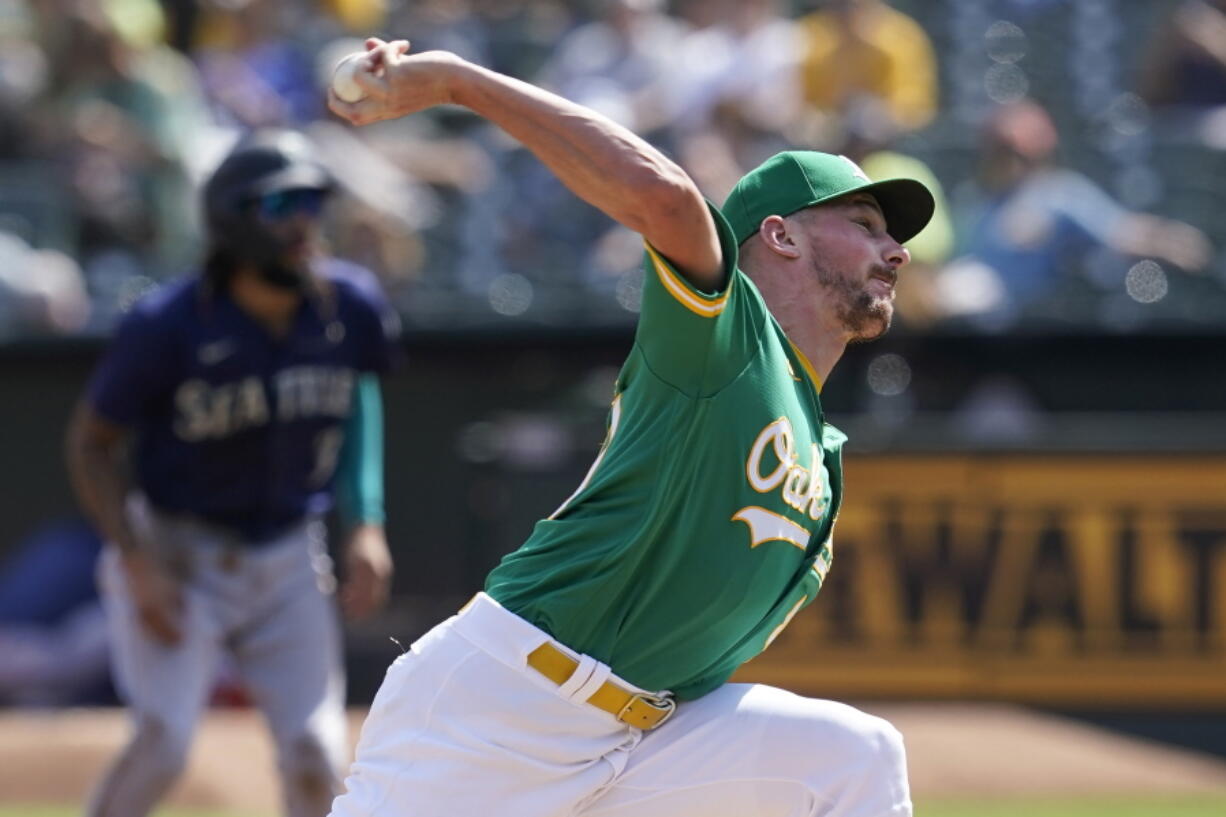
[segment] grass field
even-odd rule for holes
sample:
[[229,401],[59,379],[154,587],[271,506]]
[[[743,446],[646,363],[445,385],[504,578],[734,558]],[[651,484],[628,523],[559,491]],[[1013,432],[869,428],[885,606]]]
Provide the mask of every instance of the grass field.
[[1226,814],[1226,795],[1219,797],[1112,797],[1008,799],[949,799],[921,801],[916,808],[915,817],[1221,817]]
[[[917,805],[916,817],[1221,817],[1226,814],[1226,795],[1221,797],[1135,798],[1046,798],[995,800],[985,799],[967,800],[959,799],[926,800]],[[0,806],[0,817],[77,817],[79,809],[60,807],[24,806]],[[157,817],[275,817],[271,815],[175,810],[163,810],[156,813]]]

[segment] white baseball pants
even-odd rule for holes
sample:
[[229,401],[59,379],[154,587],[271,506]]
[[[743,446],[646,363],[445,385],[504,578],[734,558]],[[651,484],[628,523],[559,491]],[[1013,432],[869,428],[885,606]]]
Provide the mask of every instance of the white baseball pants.
[[325,549],[322,523],[307,521],[257,549],[245,549],[200,523],[159,515],[138,499],[129,504],[129,517],[183,577],[182,642],[171,648],[151,639],[141,625],[114,548],[104,550],[99,563],[99,579],[111,637],[113,674],[133,717],[133,735],[95,791],[87,811],[88,817],[140,817],[149,813],[182,771],[195,727],[205,707],[223,655],[228,653],[248,691],[267,719],[276,745],[287,813],[291,817],[322,817],[338,789],[347,749],[340,629],[329,584],[334,582]]
[[583,701],[607,676],[608,668],[585,657],[572,679],[558,687],[526,665],[527,655],[547,640],[566,649],[482,593],[462,611],[431,630],[390,666],[364,726],[344,794],[333,803],[332,817],[572,817],[908,817],[911,810],[901,735],[887,722],[837,702],[809,699],[763,685],[728,684],[697,700],[680,703],[673,718],[649,733],[628,726]]

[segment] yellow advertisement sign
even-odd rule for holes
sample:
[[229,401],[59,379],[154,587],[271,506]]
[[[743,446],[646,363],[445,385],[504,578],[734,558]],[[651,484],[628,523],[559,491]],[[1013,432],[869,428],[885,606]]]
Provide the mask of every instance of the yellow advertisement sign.
[[760,657],[745,666],[736,679],[763,681],[819,696],[993,699],[1076,706],[1204,707],[1226,705],[1226,457],[1124,456],[968,456],[848,457],[844,505],[834,531],[834,567],[821,594]]

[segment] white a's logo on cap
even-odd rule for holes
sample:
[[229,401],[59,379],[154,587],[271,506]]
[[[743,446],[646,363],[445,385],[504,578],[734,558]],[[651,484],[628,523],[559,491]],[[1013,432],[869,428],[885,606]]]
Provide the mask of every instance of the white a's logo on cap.
[[838,155],[839,160],[840,159],[850,166],[854,175],[858,178],[866,182],[871,182],[871,180],[859,166],[854,161],[843,155]]

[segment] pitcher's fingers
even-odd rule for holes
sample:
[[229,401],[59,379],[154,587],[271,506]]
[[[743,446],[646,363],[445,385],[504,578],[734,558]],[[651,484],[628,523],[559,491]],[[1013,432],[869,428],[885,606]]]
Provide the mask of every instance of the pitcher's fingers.
[[328,108],[339,117],[356,126],[360,126],[387,119],[393,116],[381,102],[367,98],[354,102],[346,102],[336,97],[335,93],[330,89],[328,93]]
[[363,124],[362,117],[362,110],[359,108],[360,102],[347,102],[339,98],[331,88],[328,92],[327,105],[330,111],[339,117],[355,125]]
[[406,39],[396,39],[385,43],[385,51],[396,56],[401,56],[409,52],[410,48],[410,41]]
[[[409,51],[410,43],[406,40],[383,41],[372,37],[367,43],[368,50],[365,59],[374,71],[382,66],[393,65],[405,54]],[[376,44],[373,48],[369,46]]]
[[327,91],[327,96],[326,103],[329,110],[337,116],[347,121],[351,121],[348,109],[349,104],[338,98],[333,90],[329,88]]
[[366,93],[366,98],[378,100],[385,100],[391,93],[390,83],[386,75],[364,70],[359,65],[359,70],[354,71],[353,80]]
[[359,120],[362,112],[358,109],[358,103],[348,102],[340,99],[332,89],[328,89],[327,104],[330,111],[339,117],[353,124],[360,124]]

